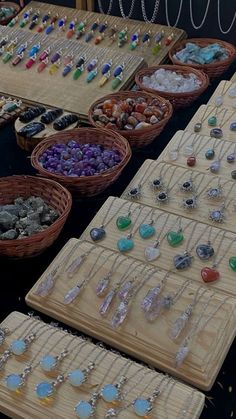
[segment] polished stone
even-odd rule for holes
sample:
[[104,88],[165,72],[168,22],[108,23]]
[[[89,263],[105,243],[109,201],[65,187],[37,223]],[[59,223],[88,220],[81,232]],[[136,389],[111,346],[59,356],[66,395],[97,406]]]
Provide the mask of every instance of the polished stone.
[[207,244],[201,244],[196,247],[196,253],[198,257],[202,260],[207,260],[211,258],[214,254],[214,249],[211,245]]

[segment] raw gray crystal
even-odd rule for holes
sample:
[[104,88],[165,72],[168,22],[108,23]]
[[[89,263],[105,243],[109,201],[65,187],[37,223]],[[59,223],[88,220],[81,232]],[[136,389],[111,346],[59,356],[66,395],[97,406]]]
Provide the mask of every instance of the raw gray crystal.
[[13,215],[12,214],[4,210],[0,212],[0,228],[2,231],[6,231],[10,229],[14,228],[14,226],[17,220],[17,216]]
[[7,231],[6,232],[1,234],[0,237],[1,240],[12,240],[17,238],[18,234],[16,230],[15,229],[11,229]]

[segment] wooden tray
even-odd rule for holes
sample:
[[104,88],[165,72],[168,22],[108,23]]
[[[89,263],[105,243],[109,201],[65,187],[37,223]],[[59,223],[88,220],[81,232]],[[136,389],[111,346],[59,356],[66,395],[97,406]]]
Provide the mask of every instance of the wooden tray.
[[[30,6],[35,10],[40,10],[41,16],[49,11],[54,15],[58,13],[60,18],[67,16],[67,21],[65,27],[65,31],[60,31],[57,24],[55,25],[55,29],[50,36],[55,36],[65,37],[70,21],[77,18],[78,22],[86,20],[86,33],[90,27],[97,19],[101,22],[106,21],[108,25],[108,29],[105,32],[105,39],[96,47],[108,47],[113,50],[119,55],[121,52],[126,53],[131,53],[135,56],[142,56],[149,65],[157,65],[162,62],[167,60],[169,50],[172,48],[175,43],[182,39],[186,38],[186,33],[182,29],[174,28],[157,24],[150,24],[140,21],[130,19],[124,20],[123,18],[119,17],[104,15],[97,13],[69,8],[45,4],[35,1],[31,1],[21,13],[21,16]],[[139,44],[134,51],[130,51],[129,47],[131,35],[137,32],[137,30],[141,30],[140,37],[142,37],[144,33],[151,31],[152,34],[152,39],[149,46],[143,48]],[[118,33],[126,27],[128,30],[128,42],[121,48],[118,47],[117,40],[110,45],[110,40],[106,32],[116,25]],[[153,36],[162,31],[164,31],[164,40],[174,32],[174,41],[168,46],[163,45],[156,57],[152,53],[152,48],[154,44],[153,40]],[[80,41],[83,42],[85,37],[81,37]],[[28,30],[28,25],[24,28]],[[89,42],[93,44],[94,40]],[[35,31],[38,30],[36,26]],[[97,30],[95,37],[98,33]]]
[[[4,64],[0,59],[1,85],[1,90],[4,94],[18,97],[27,102],[36,102],[51,107],[63,108],[66,111],[79,114],[81,118],[87,119],[87,114],[91,103],[103,96],[113,92],[111,85],[111,80],[107,82],[105,86],[99,88],[99,81],[102,77],[101,70],[103,63],[112,59],[114,68],[123,62],[126,62],[126,68],[124,71],[124,79],[120,86],[120,90],[124,90],[132,85],[135,72],[144,65],[144,60],[139,57],[125,54],[121,52],[119,56],[116,51],[105,48],[99,49],[102,59],[98,65],[98,76],[90,83],[86,83],[87,70],[82,74],[79,79],[75,81],[72,76],[73,71],[65,77],[62,77],[63,64],[56,74],[50,75],[47,68],[40,75],[37,71],[38,62],[29,70],[25,69],[26,58],[16,67],[12,66],[11,62]],[[65,41],[64,48],[68,47],[68,52],[72,49],[76,51],[75,62],[81,55],[86,54],[87,62],[89,62],[96,57],[98,51],[94,45],[80,44],[76,41]],[[3,30],[0,26],[0,34],[11,33],[10,27]],[[61,40],[57,39],[54,52],[61,46]],[[43,49],[52,43],[52,39],[48,38],[47,42],[43,44]],[[45,34],[41,34],[37,40],[43,40]],[[22,34],[23,29],[16,32]],[[29,32],[28,39],[33,35]],[[20,78],[21,83],[17,82]]]
[[[189,170],[196,172],[200,171],[212,177],[220,176],[232,180],[231,172],[236,169],[236,163],[227,163],[227,155],[235,152],[235,144],[229,141],[219,139],[215,139],[208,136],[201,136],[197,134],[186,131],[177,131],[161,154],[157,159],[158,163],[163,161],[172,164],[184,167],[185,169],[189,168]],[[221,160],[221,167],[217,175],[213,173],[208,169],[212,161],[205,158],[206,151],[213,148],[215,146],[215,160],[217,160],[217,156],[219,156],[219,152],[224,156]],[[191,146],[194,140],[194,148],[196,151],[196,165],[190,168],[187,165],[187,158],[184,154],[184,150],[186,146]],[[171,161],[170,154],[173,150],[177,150],[180,143],[182,144],[178,154],[178,159],[174,161]]]
[[[209,390],[213,383],[235,335],[235,299],[227,298],[221,294],[216,294],[210,301],[206,316],[224,299],[225,303],[206,327],[204,331],[201,331],[192,343],[189,355],[180,368],[174,367],[174,356],[179,347],[181,340],[177,344],[172,342],[168,336],[171,325],[174,321],[192,300],[199,286],[194,283],[187,287],[181,297],[171,310],[163,315],[153,323],[147,323],[140,308],[141,301],[151,287],[157,285],[167,272],[160,270],[154,274],[138,294],[134,300],[126,322],[117,330],[112,329],[110,324],[112,312],[105,319],[101,318],[98,311],[103,298],[98,298],[95,293],[95,288],[98,280],[102,278],[108,273],[111,266],[111,249],[104,249],[98,244],[93,252],[83,264],[74,278],[69,280],[62,271],[51,295],[45,298],[39,297],[34,294],[39,283],[57,265],[76,242],[75,240],[70,240],[40,279],[30,291],[26,297],[27,304],[49,315],[110,344],[115,347],[181,379],[202,389]],[[90,281],[80,297],[67,307],[63,303],[63,297],[67,291],[85,277],[99,254],[101,255],[97,272]],[[114,275],[112,284],[116,283],[124,272],[131,266],[133,267],[132,275],[128,275],[130,279],[136,275],[143,280],[143,273],[139,275],[138,272],[143,272],[143,265],[131,258],[124,257]],[[171,274],[164,292],[175,292],[185,282],[184,278]],[[204,303],[212,292],[206,290],[203,299],[197,304],[190,328],[196,320]],[[83,241],[75,255],[81,254],[90,249],[92,245]]]
[[[186,128],[187,131],[194,132],[194,125],[199,122],[200,122],[201,118],[204,114],[204,112],[207,116],[209,112],[211,117],[212,115],[213,117],[215,110],[215,106],[209,105],[202,105],[198,110],[189,123]],[[223,128],[223,139],[230,141],[236,142],[236,131],[231,131],[229,128],[231,123],[236,121],[236,109],[234,113],[234,114],[226,124]],[[210,134],[211,127],[208,126],[207,120],[202,124],[202,128],[199,134],[204,136],[209,136]],[[227,119],[230,114],[227,114],[223,120],[223,124]],[[222,108],[223,113],[226,108]],[[232,109],[229,109],[229,112],[232,112]],[[212,113],[209,111],[212,110]],[[208,108],[206,111],[206,107]]]
[[[96,385],[102,381],[105,373],[107,376],[108,383],[112,381],[122,367],[127,364],[127,360],[114,353],[107,351],[106,357],[99,363],[86,384],[83,385],[83,390],[74,389],[70,384],[64,383],[58,388],[54,397],[51,403],[43,403],[38,400],[34,393],[34,388],[36,384],[42,381],[51,381],[56,378],[57,373],[46,375],[37,368],[28,377],[27,384],[22,390],[22,394],[11,394],[4,385],[4,380],[1,381],[0,390],[0,408],[1,412],[15,419],[50,418],[74,418],[75,414],[73,410],[74,406],[81,400],[88,400]],[[172,379],[171,381],[166,381],[167,386],[156,402],[154,410],[158,409],[158,417],[164,419],[168,408],[169,417],[174,418],[180,417],[183,413],[183,409],[189,408],[185,417],[189,419],[194,418],[199,418],[204,404],[204,396],[202,393]],[[150,370],[150,376],[147,368],[136,363],[132,362],[132,366],[129,369],[128,373],[131,378],[129,386],[127,381],[125,388],[132,391],[127,397],[129,401],[137,397],[148,382],[152,379],[151,389],[156,387],[164,375],[162,375]],[[55,334],[46,341],[44,333],[36,342],[32,344],[29,351],[31,359],[34,355],[45,340],[45,346],[42,352],[37,358],[48,353],[59,354],[72,339],[71,335],[62,331]],[[70,370],[78,367],[78,360],[80,365],[87,367],[89,360],[93,360],[102,350],[102,349],[89,342],[81,348],[79,358],[71,365]],[[4,376],[10,373],[19,373],[23,371],[24,363],[30,359],[26,354],[19,359],[12,358],[7,362],[4,373]],[[5,319],[4,324],[12,330],[27,317],[21,313],[17,312],[13,312]],[[70,364],[70,360],[75,356],[75,351],[72,355],[65,359],[59,369],[59,373],[66,370]],[[102,417],[108,408],[103,402],[99,402],[97,406],[98,417]],[[123,419],[136,417],[130,408],[119,415]],[[8,337],[3,349],[6,349],[11,341],[19,336],[19,330]],[[81,338],[77,337],[78,345],[81,343]],[[140,385],[136,386],[137,380],[141,379]],[[72,349],[75,344],[75,340],[71,345]],[[39,325],[43,322],[35,320]],[[52,349],[53,341],[56,348]],[[91,352],[96,349],[95,355]],[[113,364],[115,368],[109,368]],[[61,333],[61,341],[59,342],[60,335]],[[25,330],[23,325],[21,330]],[[120,357],[119,361],[115,360]]]
[[[214,199],[208,199],[206,194],[208,189],[217,187],[220,178],[216,176],[212,177],[205,173],[194,171],[195,182],[197,189],[194,193],[188,193],[180,191],[180,185],[191,177],[191,168],[183,168],[178,166],[151,160],[146,160],[123,193],[121,197],[128,199],[127,192],[133,187],[139,185],[141,178],[143,183],[142,192],[141,203],[152,207],[161,208],[166,211],[208,224],[236,233],[236,226],[235,221],[236,217],[234,197],[236,192],[236,186],[235,181],[227,181],[222,179],[221,183],[226,201],[227,208],[225,211],[225,217],[223,222],[214,224],[209,217],[209,212],[219,208],[223,203],[223,199],[216,200]],[[165,175],[165,185],[171,180],[169,187],[169,194],[170,198],[168,202],[158,206],[155,198],[155,194],[150,186],[150,182],[159,176],[161,168],[165,165],[163,172]],[[183,208],[182,203],[183,199],[194,195],[198,195],[198,203],[197,207],[191,210]],[[227,192],[231,197],[231,203],[228,205],[229,200],[227,196]]]
[[223,102],[222,106],[231,108],[232,110],[235,109],[232,105],[236,103],[236,97],[233,98],[229,96],[228,92],[230,91],[228,89],[236,88],[236,82],[222,80],[219,84],[217,88],[209,100],[208,104],[212,104],[214,107],[216,97],[221,96],[222,96],[223,91],[225,91],[227,92],[223,94]]
[[[20,107],[16,109],[16,110],[9,113],[10,112],[5,112],[4,114],[0,116],[0,128],[15,120],[21,112],[25,110],[26,106],[25,102],[24,104],[23,102]],[[0,98],[4,97],[7,98],[9,97],[4,95],[0,93]],[[0,4],[1,6],[1,2]],[[0,109],[1,111],[1,107]]]
[[[235,234],[221,230],[217,227],[212,228],[203,223],[192,221],[184,217],[181,218],[181,224],[185,238],[182,244],[176,248],[170,246],[164,236],[171,230],[175,231],[178,229],[180,217],[157,209],[153,214],[153,220],[155,221],[160,214],[161,216],[156,223],[156,230],[161,232],[161,256],[155,260],[149,263],[158,268],[174,270],[173,257],[178,254],[182,254],[185,251],[191,236],[190,247],[194,245],[191,255],[194,256],[191,267],[185,270],[178,271],[178,275],[187,279],[191,278],[194,281],[199,285],[205,286],[230,295],[236,297],[235,278],[235,273],[230,269],[228,261],[231,256],[236,256],[236,244],[231,241],[236,238]],[[218,268],[221,276],[219,280],[209,284],[205,284],[201,277],[201,269],[207,266],[212,267],[213,261],[201,261],[196,254],[195,249],[198,244],[207,243],[211,231],[212,243],[216,253],[216,260],[223,256],[223,258]],[[119,215],[126,215],[129,207],[129,203],[125,204],[125,200],[108,198],[96,216],[81,236],[82,239],[92,241],[89,234],[90,230],[96,226],[100,226],[106,212],[110,206],[109,218],[113,216],[120,207],[124,209],[119,211]],[[117,214],[106,227],[106,237],[98,244],[114,251],[118,252],[117,245],[117,241],[122,237],[127,235],[129,231],[123,233],[117,229],[115,222],[118,216]],[[138,232],[134,235],[134,248],[128,255],[145,263],[147,262],[144,253],[146,247],[151,245],[155,242],[156,236],[145,240],[141,238]],[[138,226],[145,221],[150,222],[150,208],[143,207],[136,223],[135,219],[140,204],[134,203],[131,208],[134,214],[135,227]],[[226,248],[230,246],[232,242],[232,246],[226,255],[224,255]]]

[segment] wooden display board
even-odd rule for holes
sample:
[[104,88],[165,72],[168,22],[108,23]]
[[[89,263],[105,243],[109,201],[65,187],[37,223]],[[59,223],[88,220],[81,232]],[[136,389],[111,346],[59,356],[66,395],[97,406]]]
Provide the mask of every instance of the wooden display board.
[[[199,171],[195,170],[193,176],[190,167],[185,168],[163,162],[155,161],[147,159],[143,164],[123,193],[122,197],[128,200],[128,191],[132,188],[142,183],[142,195],[140,201],[142,204],[157,208],[160,208],[166,211],[195,220],[219,227],[226,230],[236,233],[236,212],[234,199],[236,192],[236,184],[234,180],[229,181],[216,176],[212,177]],[[157,203],[156,197],[156,193],[150,185],[151,181],[160,176],[162,169],[163,180],[168,187],[169,191],[169,200],[161,205]],[[223,214],[225,214],[223,222],[214,224],[209,217],[209,212],[220,208],[225,203],[226,208]],[[211,188],[218,188],[219,181],[222,188],[222,195],[221,199],[209,199],[206,192]],[[197,195],[197,208],[189,209],[184,208],[182,204],[185,198],[191,198]],[[192,177],[195,187],[195,192],[183,192],[180,187],[184,181],[188,181]]]
[[220,96],[222,96],[223,102],[222,106],[231,108],[232,110],[236,108],[235,103],[236,105],[236,95],[233,97],[229,96],[229,90],[234,89],[236,90],[236,82],[222,80],[219,84],[215,91],[209,100],[208,104],[216,105],[215,104],[215,99]]
[[[160,316],[155,322],[151,323],[146,320],[140,307],[142,300],[150,288],[157,285],[167,272],[158,269],[140,291],[133,301],[126,321],[116,330],[111,328],[111,319],[118,302],[117,297],[108,315],[104,318],[99,315],[99,307],[103,300],[95,295],[96,283],[109,272],[112,262],[117,255],[110,250],[97,245],[87,258],[73,278],[69,280],[63,269],[49,297],[40,297],[34,294],[39,284],[64,258],[76,243],[76,239],[71,239],[31,290],[26,297],[26,301],[30,306],[110,344],[115,347],[138,358],[191,384],[205,390],[210,390],[235,335],[235,300],[217,293],[210,299],[211,291],[202,289],[199,291],[199,285],[193,282],[188,286],[173,307]],[[176,369],[174,359],[177,351],[186,334],[175,343],[169,337],[171,325],[192,300],[197,292],[204,292],[195,308],[194,313],[186,331],[190,331],[197,320],[204,304],[209,303],[204,320],[222,301],[224,303],[212,320],[207,325],[191,342],[189,355],[181,366]],[[128,279],[136,278],[143,279],[145,265],[139,263],[133,259],[124,256],[111,279],[113,287],[123,274],[131,267],[133,273],[128,275]],[[92,277],[80,296],[69,305],[63,304],[63,299],[68,290],[87,276],[98,254],[100,256],[97,271]],[[186,282],[184,278],[171,274],[162,294],[175,293]],[[72,258],[68,255],[66,266],[77,256],[92,248],[92,244],[84,241],[78,247]]]
[[[21,13],[22,14],[31,7],[35,10],[39,10],[42,16],[50,11],[52,15],[59,14],[59,19],[67,15],[67,21],[65,27],[65,31],[60,31],[56,22],[55,29],[50,36],[55,36],[65,37],[65,34],[68,30],[69,22],[76,18],[80,22],[86,20],[86,34],[90,27],[98,19],[100,23],[107,22],[108,26],[107,30],[105,32],[105,39],[95,48],[106,47],[116,51],[116,54],[120,55],[121,51],[124,53],[131,53],[135,56],[142,56],[149,65],[158,65],[167,59],[169,50],[172,48],[175,43],[182,39],[186,38],[186,34],[182,29],[174,28],[157,24],[150,24],[140,21],[129,19],[126,20],[120,17],[110,16],[92,12],[63,7],[45,4],[35,1],[31,1]],[[132,52],[129,47],[131,36],[139,30],[141,39],[144,33],[151,32],[151,40],[149,46],[142,47],[141,44]],[[155,44],[153,39],[157,33],[162,31],[164,31],[164,40],[173,33],[174,35],[174,40],[169,46],[165,46],[162,42],[162,47],[156,56],[152,54],[152,49]],[[111,44],[108,34],[107,34],[112,27],[116,27],[117,33],[126,28],[128,31],[128,42],[121,48],[119,48],[117,39]],[[84,42],[84,35],[79,41]],[[95,32],[95,37],[99,35],[98,31]],[[93,39],[90,43],[95,44]],[[28,25],[24,28],[27,29]],[[89,6],[88,10],[91,9]]]
[[[112,58],[114,68],[123,62],[126,62],[126,67],[124,71],[124,78],[118,90],[124,90],[132,85],[134,78],[135,72],[143,66],[144,62],[142,58],[122,53],[121,51],[119,56],[115,51],[105,48],[99,49],[102,59],[98,64],[98,74],[93,81],[89,83],[86,81],[87,71],[85,70],[78,80],[73,80],[73,74],[75,67],[72,70],[66,77],[61,76],[64,67],[62,58],[61,66],[56,74],[50,75],[48,66],[42,73],[37,73],[38,62],[29,70],[25,69],[25,64],[28,59],[28,56],[19,64],[15,67],[9,62],[5,64],[0,59],[1,87],[1,91],[5,94],[14,96],[26,101],[36,102],[51,107],[56,107],[64,109],[66,111],[79,114],[81,118],[86,119],[90,105],[99,98],[113,92],[111,85],[112,78],[102,87],[99,86],[99,82],[102,77],[101,68],[104,63]],[[55,43],[51,57],[58,49],[62,48],[64,52],[64,56],[69,54],[71,51],[75,52],[75,63],[82,55],[86,55],[86,65],[97,56],[97,50],[95,46],[79,43],[75,41],[61,41],[59,38]],[[41,34],[37,39],[37,43],[40,39],[43,43],[42,52],[48,45],[52,44],[52,40],[43,41],[45,35]],[[11,28],[0,28],[0,38],[2,34],[11,33]],[[27,34],[25,40],[32,38],[32,33],[23,32]],[[23,30],[18,30],[21,35]]]
[[[219,118],[221,126],[224,125],[222,129],[223,131],[223,139],[230,141],[236,142],[236,131],[230,130],[230,124],[236,121],[236,110],[231,109],[221,107],[221,115]],[[195,114],[185,129],[188,131],[194,132],[194,125],[200,122],[202,117],[205,115],[213,116],[215,115],[216,107],[212,105],[202,105]],[[212,128],[208,126],[207,119],[202,124],[202,128],[199,134],[204,136],[209,136]],[[221,122],[221,116],[223,116],[226,109],[228,109],[227,113],[223,119]],[[227,121],[227,120],[231,113],[232,117]]]
[[[161,240],[160,249],[161,253],[160,257],[149,263],[158,268],[174,270],[180,276],[187,279],[190,278],[198,284],[230,295],[236,297],[235,274],[229,266],[229,258],[236,255],[236,243],[232,243],[236,237],[233,233],[222,230],[216,227],[211,227],[200,222],[196,222],[184,217],[182,212],[181,217],[158,209],[151,211],[149,207],[141,206],[141,212],[139,209],[140,203],[133,203],[131,210],[134,215],[130,217],[134,219],[134,229],[133,233],[134,247],[128,254],[128,255],[145,263],[147,263],[144,253],[147,246],[152,246],[157,238]],[[106,227],[106,237],[99,242],[100,245],[117,252],[117,241],[122,237],[126,237],[130,230],[122,232],[117,229],[116,224],[116,218],[127,214],[130,204],[122,199],[109,197],[100,210],[81,236],[82,239],[92,242],[89,232],[94,227],[100,226],[103,222],[104,214],[110,209],[108,217],[112,219]],[[205,284],[201,277],[201,269],[207,266],[212,267],[214,260],[204,261],[200,260],[196,254],[196,246],[200,244],[206,244],[210,236],[216,257],[216,261],[222,258],[221,262],[217,268],[220,273],[220,280],[211,283]],[[189,249],[193,247],[191,254],[193,258],[191,266],[187,269],[180,270],[178,271],[174,269],[173,258],[179,254],[183,254],[187,247]],[[150,239],[143,240],[137,231],[137,227],[141,224],[150,222],[151,216],[154,221],[154,225],[158,234]],[[178,231],[180,219],[184,236],[184,240],[180,246],[176,247],[171,247],[167,241],[166,236],[169,231]],[[120,209],[117,215],[111,217]]]
[[[46,326],[43,334],[32,344],[26,355],[18,357],[11,357],[5,366],[3,377],[12,373],[21,373],[25,367],[25,363],[34,357],[45,341],[45,345],[37,357],[37,361],[46,354],[60,354],[69,343],[71,350],[75,345],[77,339],[77,351],[79,356],[70,364],[76,354],[75,351],[67,356],[55,373],[46,374],[38,367],[29,375],[27,381],[20,394],[11,393],[6,387],[2,379],[0,385],[0,408],[1,412],[15,419],[50,418],[65,418],[69,419],[75,417],[74,406],[81,400],[88,400],[106,375],[105,383],[112,383],[116,376],[120,377],[119,372],[127,366],[127,360],[118,354],[107,351],[89,342],[83,344],[81,338],[75,337],[61,330],[50,336],[53,332]],[[156,401],[154,411],[158,411],[158,417],[165,419],[168,411],[169,418],[176,418],[183,417],[187,419],[199,419],[204,403],[204,397],[202,393],[172,379],[166,379],[166,387]],[[87,382],[80,389],[72,387],[67,381],[58,387],[54,396],[46,402],[41,402],[36,396],[34,391],[35,385],[43,381],[53,381],[59,373],[67,371],[67,367],[71,371],[79,367],[82,369],[87,367],[89,361],[93,361],[98,356],[98,362]],[[149,389],[154,389],[163,379],[163,375],[150,370],[143,366],[131,361],[127,376],[131,378],[123,388],[129,392],[124,399],[131,401],[140,395],[150,381],[152,380]],[[13,329],[20,325],[28,317],[18,312],[13,312],[5,319],[4,323],[8,328]],[[97,416],[102,418],[109,407],[100,399],[96,407]],[[24,323],[19,329],[7,338],[3,349],[7,349],[12,340],[17,338],[24,327]],[[119,417],[126,419],[136,418],[131,407],[120,413]],[[35,320],[35,328],[42,328],[43,322]],[[150,394],[145,390],[145,397]],[[187,413],[182,412],[186,409]]]
[[[235,144],[229,141],[212,138],[208,136],[203,136],[186,131],[177,131],[161,154],[157,159],[158,163],[163,161],[173,165],[181,166],[192,171],[200,171],[212,177],[219,176],[227,178],[227,179],[232,181],[231,172],[236,169],[236,163],[227,163],[227,156],[236,151]],[[187,158],[184,154],[185,147],[193,145],[193,147],[196,154],[196,165],[190,168],[187,164]],[[210,171],[209,168],[213,161],[218,159],[218,156],[223,156],[220,161],[221,166],[219,171],[216,175]],[[205,153],[211,149],[215,149],[215,158],[212,160],[206,160]],[[171,160],[170,155],[172,151],[178,149],[180,144],[182,144],[178,152],[178,158],[174,161]]]
[[231,82],[236,82],[236,71],[231,79]]

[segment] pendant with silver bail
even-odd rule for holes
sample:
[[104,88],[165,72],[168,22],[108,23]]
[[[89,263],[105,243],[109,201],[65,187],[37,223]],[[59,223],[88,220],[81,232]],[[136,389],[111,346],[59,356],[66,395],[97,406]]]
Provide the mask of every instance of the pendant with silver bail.
[[225,217],[225,213],[224,212],[225,207],[224,205],[219,208],[220,209],[213,210],[209,212],[209,218],[212,222],[216,223],[220,223],[220,224],[224,222]]
[[24,370],[23,373],[19,374],[10,374],[5,377],[5,383],[8,390],[16,392],[19,392],[20,390],[26,383],[28,375],[32,372],[32,366],[28,365]]
[[120,378],[119,382],[115,384],[106,384],[106,385],[102,387],[100,394],[100,395],[105,402],[115,404],[121,401],[122,400],[122,396],[121,392],[122,388],[126,382],[127,381],[127,377],[123,375]]
[[193,258],[190,253],[186,250],[183,254],[179,254],[175,256],[174,256],[173,260],[175,268],[178,270],[182,270],[187,268],[191,266]]
[[127,194],[127,197],[133,200],[134,200],[138,199],[137,200],[141,198],[141,184],[140,184],[136,187],[134,187],[129,190]]
[[193,191],[194,187],[194,185],[192,179],[190,179],[186,181],[181,184],[180,185],[180,190],[184,192],[188,192]]
[[165,191],[163,190],[161,191],[156,195],[156,199],[157,203],[162,204],[167,203],[169,201],[169,197],[168,192],[166,189]]
[[95,242],[102,240],[106,235],[106,231],[105,230],[104,225],[99,226],[101,227],[96,228],[96,227],[91,229],[90,231],[90,235],[91,239]]
[[223,197],[223,193],[221,185],[219,183],[218,187],[213,188],[209,188],[207,191],[207,198],[212,200],[221,199]]
[[150,186],[151,184],[151,187],[154,191],[159,190],[161,190],[162,189],[164,185],[161,177],[157,178],[152,180]]
[[35,392],[37,397],[41,400],[47,400],[54,395],[57,388],[58,387],[65,381],[65,377],[62,375],[58,375],[56,378],[56,380],[51,382],[47,381],[44,381],[37,384],[35,388]]
[[133,401],[132,404],[134,411],[137,416],[147,418],[145,417],[149,416],[152,411],[154,406],[153,406],[156,399],[159,395],[160,394],[160,390],[158,389],[156,389],[151,396],[146,399],[142,398],[138,398]]
[[183,199],[182,204],[183,208],[189,210],[195,209],[196,208],[198,204],[197,200],[197,196],[193,196],[188,198]]

